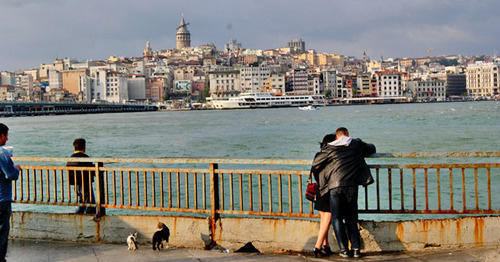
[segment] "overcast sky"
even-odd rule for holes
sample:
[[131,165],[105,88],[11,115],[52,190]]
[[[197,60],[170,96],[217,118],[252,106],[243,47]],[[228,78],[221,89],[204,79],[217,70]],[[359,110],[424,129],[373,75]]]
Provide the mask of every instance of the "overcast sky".
[[500,0],[363,0],[359,1],[315,0],[302,1],[294,0],[180,0],[176,1],[154,0],[0,0],[0,71],[35,68],[43,63],[50,64],[57,58],[73,58],[80,60],[105,59],[111,55],[123,57],[140,57],[147,41],[151,41],[152,50],[175,48],[175,33],[183,12],[191,35],[191,46],[197,46],[206,43],[214,43],[219,51],[232,38],[236,38],[245,48],[270,49],[286,46],[287,42],[293,38],[302,38],[306,43],[306,48],[321,52],[342,54],[361,58],[364,50],[371,59],[427,56],[427,48],[435,48],[430,55],[462,54],[467,55],[492,55],[500,52]]

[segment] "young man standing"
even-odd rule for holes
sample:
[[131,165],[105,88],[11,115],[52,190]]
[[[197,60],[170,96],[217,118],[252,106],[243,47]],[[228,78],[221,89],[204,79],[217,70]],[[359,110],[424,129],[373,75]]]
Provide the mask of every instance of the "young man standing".
[[8,140],[8,127],[4,124],[0,122],[0,262],[7,261],[5,260],[8,244],[8,239],[10,228],[11,205],[12,199],[12,181],[17,180],[22,169],[19,165],[14,165],[14,164],[7,150],[6,150],[1,146],[4,146]]
[[[95,171],[76,171],[71,170],[69,173],[70,179],[74,179],[73,183],[77,189],[77,193],[78,203],[86,203],[95,204],[95,198],[91,183],[94,181]],[[90,157],[86,153],[86,140],[82,138],[79,138],[74,140],[73,144],[75,152],[70,157],[82,158],[86,158]],[[79,206],[75,213],[84,214],[96,214],[96,207],[89,207]],[[91,162],[68,162],[66,166],[90,167],[94,167],[94,164]],[[76,173],[76,179],[74,178]]]
[[[335,131],[336,140],[332,142],[324,149],[325,153],[320,157],[314,160],[312,167],[317,169],[324,167],[325,171],[320,178],[320,194],[323,195],[328,193],[330,197],[331,222],[339,247],[340,251],[339,255],[343,257],[353,256],[360,257],[361,238],[358,227],[358,186],[361,185],[365,186],[374,182],[370,170],[364,159],[367,156],[376,152],[375,146],[364,142],[360,139],[350,139],[348,129],[341,127]],[[349,240],[351,243],[352,253],[349,249]]]

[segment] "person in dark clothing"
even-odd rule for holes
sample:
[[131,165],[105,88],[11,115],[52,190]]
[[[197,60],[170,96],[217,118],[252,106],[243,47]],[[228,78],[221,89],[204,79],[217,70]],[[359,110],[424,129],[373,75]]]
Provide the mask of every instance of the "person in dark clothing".
[[5,257],[6,257],[8,245],[8,238],[10,230],[10,220],[12,211],[11,206],[12,200],[12,181],[13,181],[18,179],[22,169],[20,165],[15,165],[12,160],[8,151],[2,147],[8,142],[8,127],[4,124],[0,122],[0,262],[6,261]]
[[[328,194],[321,196],[318,190],[315,200],[314,205],[314,209],[320,211],[320,226],[317,241],[314,248],[314,253],[317,258],[318,255],[322,257],[332,255],[328,240],[328,233],[330,225],[331,220],[331,216],[329,198]],[[335,134],[328,134],[324,136],[324,137],[320,145],[321,149],[325,148],[331,142],[335,140]],[[322,170],[314,170],[313,175],[319,186],[319,178]],[[316,153],[315,158],[323,153],[321,152]]]
[[[323,170],[319,179],[319,190],[321,195],[329,194],[330,200],[330,207],[332,214],[331,222],[340,250],[339,256],[346,257],[351,255],[355,257],[361,257],[360,253],[361,239],[358,227],[358,185],[366,186],[374,182],[369,168],[364,159],[367,156],[376,152],[375,146],[364,142],[360,139],[350,139],[348,129],[341,127],[335,131],[336,140],[328,144],[322,152],[313,162],[313,170]],[[348,249],[350,240],[352,252]]]
[[[95,199],[94,192],[92,188],[92,183],[94,180],[95,175],[95,171],[82,171],[68,170],[69,174],[70,184],[76,185],[77,199],[78,203],[86,203],[95,204]],[[75,152],[70,157],[85,158],[90,157],[85,153],[86,149],[86,140],[82,138],[79,138],[74,140],[73,144]],[[79,206],[76,211],[76,213],[83,214],[96,214],[96,207],[91,207]],[[91,162],[68,162],[66,166],[87,167],[94,167],[94,164]]]

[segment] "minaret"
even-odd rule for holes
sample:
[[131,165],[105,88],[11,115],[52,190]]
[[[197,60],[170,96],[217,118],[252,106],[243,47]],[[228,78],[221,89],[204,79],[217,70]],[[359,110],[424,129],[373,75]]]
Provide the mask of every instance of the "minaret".
[[146,60],[151,60],[152,56],[153,58],[153,53],[151,48],[150,47],[150,42],[148,41],[147,40],[146,47],[143,51],[143,59]]
[[191,35],[187,28],[187,25],[190,23],[185,23],[184,18],[182,13],[182,15],[181,22],[179,27],[177,29],[176,39],[177,49],[181,49],[186,47],[190,47],[191,45],[190,37]]

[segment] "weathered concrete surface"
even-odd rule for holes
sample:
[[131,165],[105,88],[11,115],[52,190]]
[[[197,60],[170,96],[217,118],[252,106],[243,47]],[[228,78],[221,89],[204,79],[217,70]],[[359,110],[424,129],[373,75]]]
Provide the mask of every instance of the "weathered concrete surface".
[[57,241],[42,241],[13,239],[9,241],[7,256],[8,262],[43,261],[116,261],[125,262],[162,261],[191,261],[196,262],[205,261],[209,262],[218,261],[276,261],[280,262],[299,261],[382,261],[430,262],[441,261],[466,262],[477,261],[495,262],[500,260],[500,250],[496,248],[487,248],[434,250],[418,251],[365,253],[361,259],[346,259],[335,255],[325,258],[314,258],[312,252],[295,254],[294,253],[280,254],[236,253],[232,252],[226,253],[195,249],[169,248],[160,252],[151,250],[149,246],[145,247],[139,245],[139,249],[135,251],[129,251],[125,244],[72,243]]
[[138,232],[138,242],[143,244],[152,242],[152,236],[158,230],[157,227],[158,222],[162,222],[168,226],[170,230],[170,239],[169,244],[174,246],[199,248],[204,246],[210,242],[210,234],[207,218],[187,217],[153,216],[130,216],[126,215],[114,216],[105,216],[96,221],[92,215],[63,214],[38,213],[28,212],[13,212],[11,220],[11,229],[10,236],[25,239],[35,239],[100,242],[109,243],[124,243],[128,235],[135,232]]
[[[125,215],[105,216],[96,221],[93,216],[72,214],[54,214],[23,212],[13,212],[11,223],[11,237],[26,239],[35,239],[96,242],[111,243],[124,243],[126,238],[130,233],[138,232],[138,242],[142,244],[150,244],[158,222],[163,222],[169,227],[171,232],[170,245],[176,247],[203,248],[209,244],[211,239],[210,224],[208,218],[192,217],[149,216],[129,216]],[[456,219],[422,220],[398,222],[383,222],[361,221],[360,226],[365,252],[418,250],[441,248],[461,248],[500,247],[500,217],[495,215],[490,217],[469,217]],[[319,223],[314,221],[295,219],[241,218],[232,218],[222,217],[217,222],[213,238],[218,245],[224,249],[235,250],[240,248],[249,242],[261,252],[271,253],[282,249],[301,252],[312,250],[316,240]],[[334,238],[330,235],[329,239],[333,250],[337,246]]]

